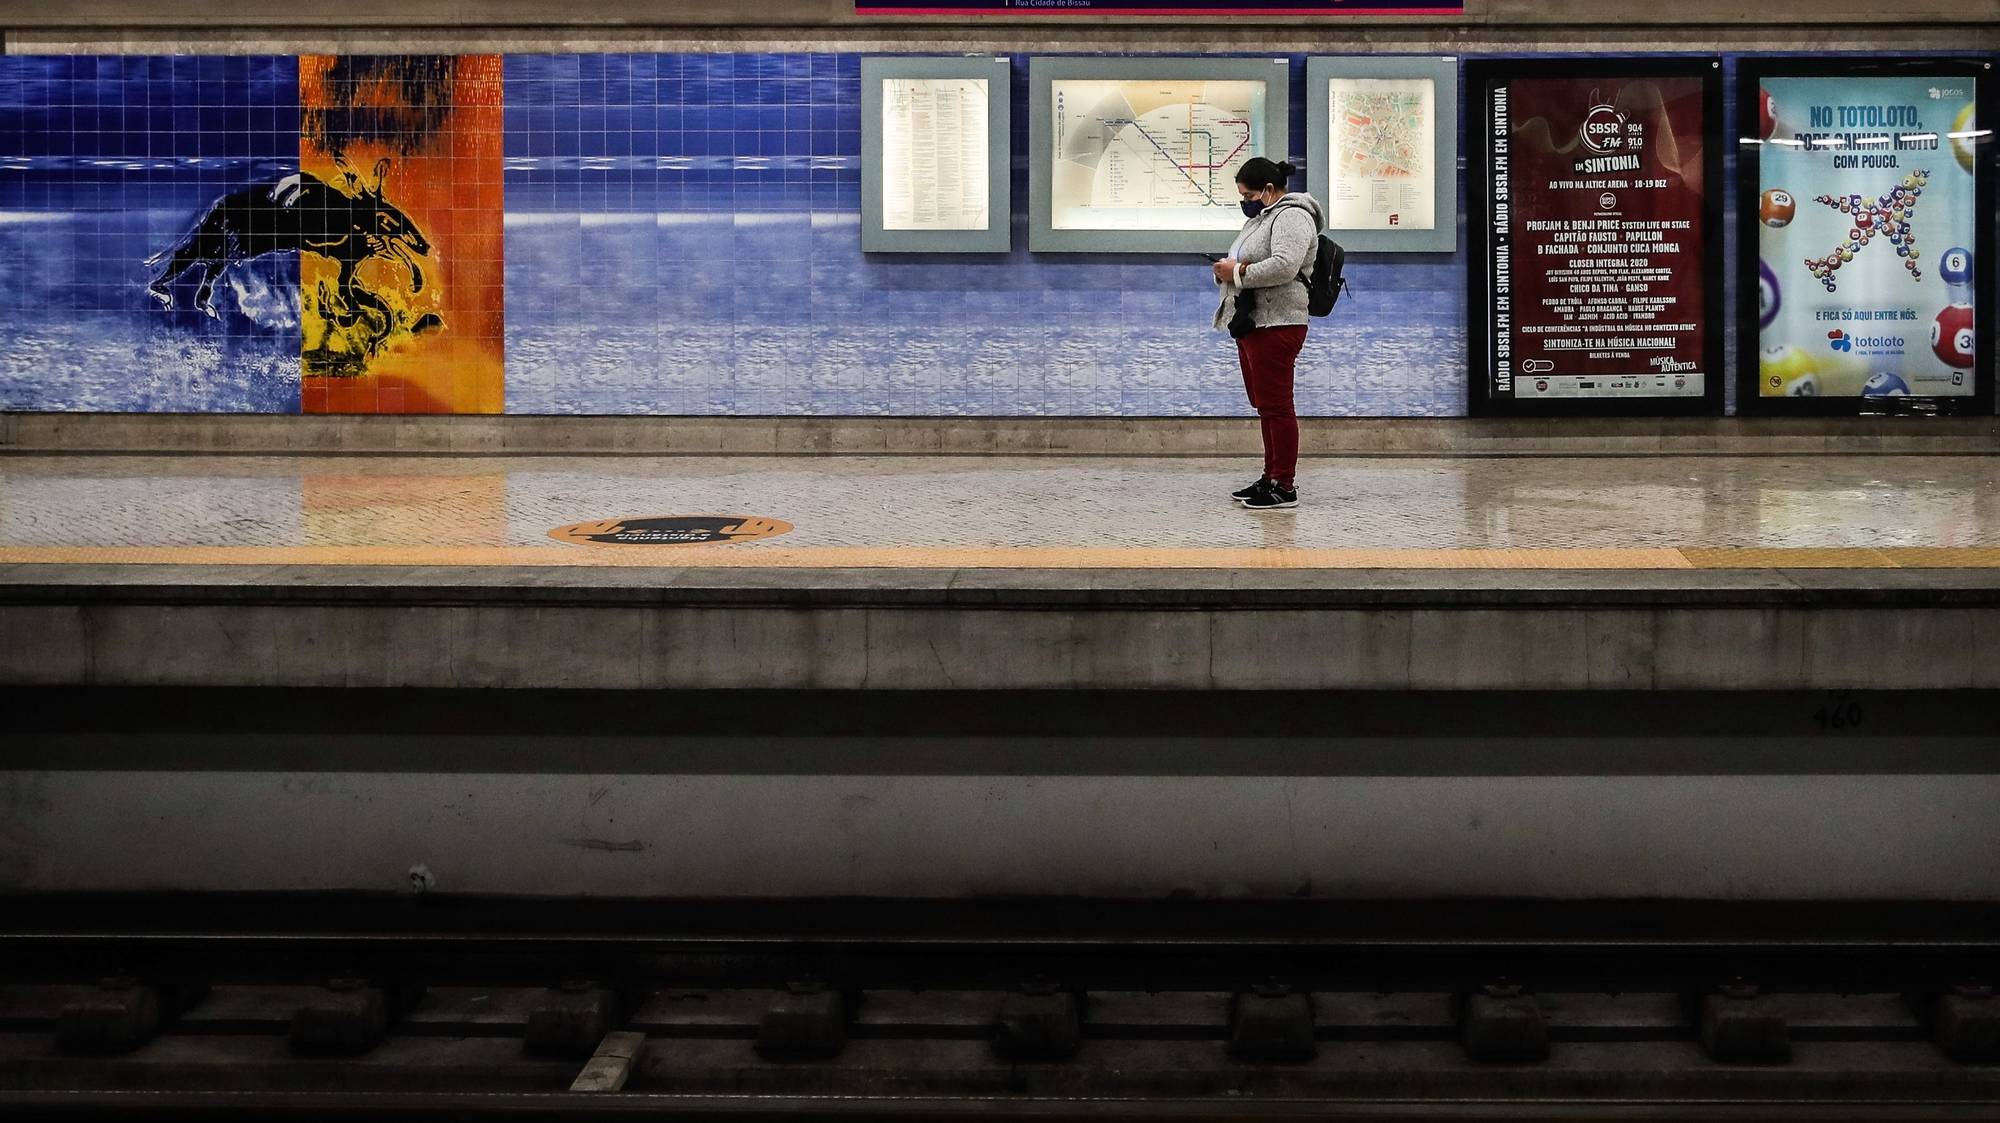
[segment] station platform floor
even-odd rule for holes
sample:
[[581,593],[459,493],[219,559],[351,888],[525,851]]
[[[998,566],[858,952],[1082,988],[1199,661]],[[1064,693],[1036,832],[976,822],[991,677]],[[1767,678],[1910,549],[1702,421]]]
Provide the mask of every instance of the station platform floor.
[[[653,567],[767,570],[1473,570],[1980,569],[2000,567],[2000,458],[1968,455],[1350,458],[1309,459],[1301,465],[1299,509],[1248,513],[1226,497],[1256,474],[1256,464],[1240,458],[771,457],[213,456],[0,456],[0,567],[65,565],[397,567]],[[601,531],[641,516],[716,516],[751,520],[766,536],[702,544],[601,544],[551,536],[566,525]]]
[[[250,456],[0,455],[0,686],[684,690],[1929,690],[2000,689],[2000,457],[1978,455],[1579,457],[1326,457],[1302,464],[1299,509],[1249,513],[1227,497],[1257,471],[1248,458],[823,456]],[[734,541],[660,543],[714,532]]]

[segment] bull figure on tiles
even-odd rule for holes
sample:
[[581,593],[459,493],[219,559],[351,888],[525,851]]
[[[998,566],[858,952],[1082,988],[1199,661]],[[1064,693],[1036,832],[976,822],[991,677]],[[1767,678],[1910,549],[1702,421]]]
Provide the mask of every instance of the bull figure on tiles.
[[[330,317],[343,327],[354,325],[364,309],[374,312],[381,326],[371,326],[371,353],[392,331],[395,319],[387,302],[355,281],[361,264],[375,258],[399,261],[410,270],[410,294],[422,292],[426,281],[418,259],[429,256],[431,245],[416,223],[383,196],[383,183],[392,163],[386,157],[375,165],[372,185],[368,185],[343,161],[335,161],[342,171],[339,188],[303,171],[253,185],[219,199],[173,247],[147,259],[146,265],[160,268],[148,286],[148,293],[168,308],[174,306],[170,286],[188,269],[198,270],[197,306],[212,317],[218,316],[213,303],[214,283],[229,266],[271,254],[296,251],[316,253],[337,263],[339,304]],[[417,332],[443,326],[436,314],[426,314],[411,330]]]

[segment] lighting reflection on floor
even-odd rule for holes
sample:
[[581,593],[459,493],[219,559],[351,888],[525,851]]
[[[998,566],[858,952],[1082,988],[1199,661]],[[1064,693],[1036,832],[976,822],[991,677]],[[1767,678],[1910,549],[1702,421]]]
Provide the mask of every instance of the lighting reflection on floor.
[[[1248,461],[1192,458],[544,457],[18,457],[0,458],[0,562],[160,561],[196,564],[427,564],[1122,567],[1703,568],[1737,566],[1983,566],[2000,564],[2000,460],[1982,457],[1308,459],[1302,467],[1298,510],[1252,514],[1226,498],[1257,471]],[[588,546],[552,540],[550,529],[591,519],[700,514],[761,516],[793,524],[791,532],[750,542],[700,546]]]

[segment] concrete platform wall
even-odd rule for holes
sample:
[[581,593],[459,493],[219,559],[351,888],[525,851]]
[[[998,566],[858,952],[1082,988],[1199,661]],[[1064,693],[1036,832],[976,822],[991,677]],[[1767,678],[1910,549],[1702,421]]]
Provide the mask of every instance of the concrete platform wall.
[[0,685],[630,689],[1057,690],[1505,690],[2000,689],[2000,611],[1984,571],[1866,571],[1860,588],[1845,574],[1683,571],[1639,574],[1434,575],[1363,571],[1232,583],[1229,575],[1134,572],[1062,575],[999,571],[635,572],[636,585],[582,587],[574,575],[495,568],[417,570],[376,585],[314,576],[310,570],[222,571],[146,586],[115,566],[49,574],[0,590]]
[[[1879,574],[1843,590],[1757,573],[1619,578],[1551,574],[1527,587],[1412,590],[1406,575],[1368,575],[1365,589],[1191,589],[1158,576],[1122,592],[1093,577],[1065,593],[994,574],[897,575],[833,574],[790,589],[667,572],[653,584],[597,590],[437,575],[432,589],[338,588],[275,571],[212,575],[209,587],[16,586],[0,608],[0,686],[291,688],[440,687],[418,732],[277,730],[217,713],[213,728],[64,731],[67,709],[36,715],[0,775],[0,890],[403,890],[418,865],[446,892],[631,897],[782,896],[1437,897],[2000,900],[2000,823],[1989,700],[2000,683],[2000,615],[1987,575]],[[1513,692],[1511,740],[1495,740],[1476,715],[1439,735],[1458,699],[1427,694],[1408,724],[1361,730],[1311,704],[1301,734],[987,731],[977,719],[898,730],[905,691],[951,689],[977,713],[982,692],[1019,687],[1158,692],[1164,705],[1220,688],[1249,716],[1275,690]],[[699,692],[747,687],[859,690],[890,732],[682,730],[760,701]],[[1938,726],[1934,706],[1894,705],[1853,736],[1829,736],[1802,693],[1759,716],[1711,720],[1717,693],[1758,689],[1949,693],[1960,716]],[[1609,734],[1578,734],[1577,693],[1682,690],[1669,722],[1629,719]],[[480,729],[476,688],[555,687],[539,710],[556,732]],[[630,691],[641,716],[601,736],[588,690]]]
[[0,892],[241,889],[409,892],[411,867],[429,870],[437,892],[646,898],[831,896],[969,898],[996,896],[1421,898],[1426,897],[2000,900],[1999,775],[1699,776],[617,776],[287,772],[0,772]]
[[87,0],[42,10],[17,2],[0,14],[7,53],[784,52],[1191,52],[1474,54],[1492,52],[1863,52],[2000,50],[2000,13],[1989,0],[1922,0],[1885,19],[1880,5],[1850,0],[1746,6],[1727,0],[1695,0],[1668,6],[1625,0],[1600,5],[1576,0],[1469,0],[1465,18],[1332,20],[1039,18],[866,20],[854,17],[850,0],[770,5],[743,0],[711,4],[628,0],[561,10],[532,0],[493,0],[468,6],[428,0],[412,3],[303,3],[277,10],[264,3],[205,4],[199,14],[126,0]]

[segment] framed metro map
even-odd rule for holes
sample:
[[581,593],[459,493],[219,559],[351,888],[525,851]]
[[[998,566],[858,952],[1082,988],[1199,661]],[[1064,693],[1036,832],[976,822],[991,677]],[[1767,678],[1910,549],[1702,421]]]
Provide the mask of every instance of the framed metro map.
[[1030,62],[1030,248],[1037,251],[1134,252],[1222,252],[1244,224],[1234,175],[1253,156],[1285,160],[1288,111],[1288,62],[1280,59],[1117,58],[1032,58]]

